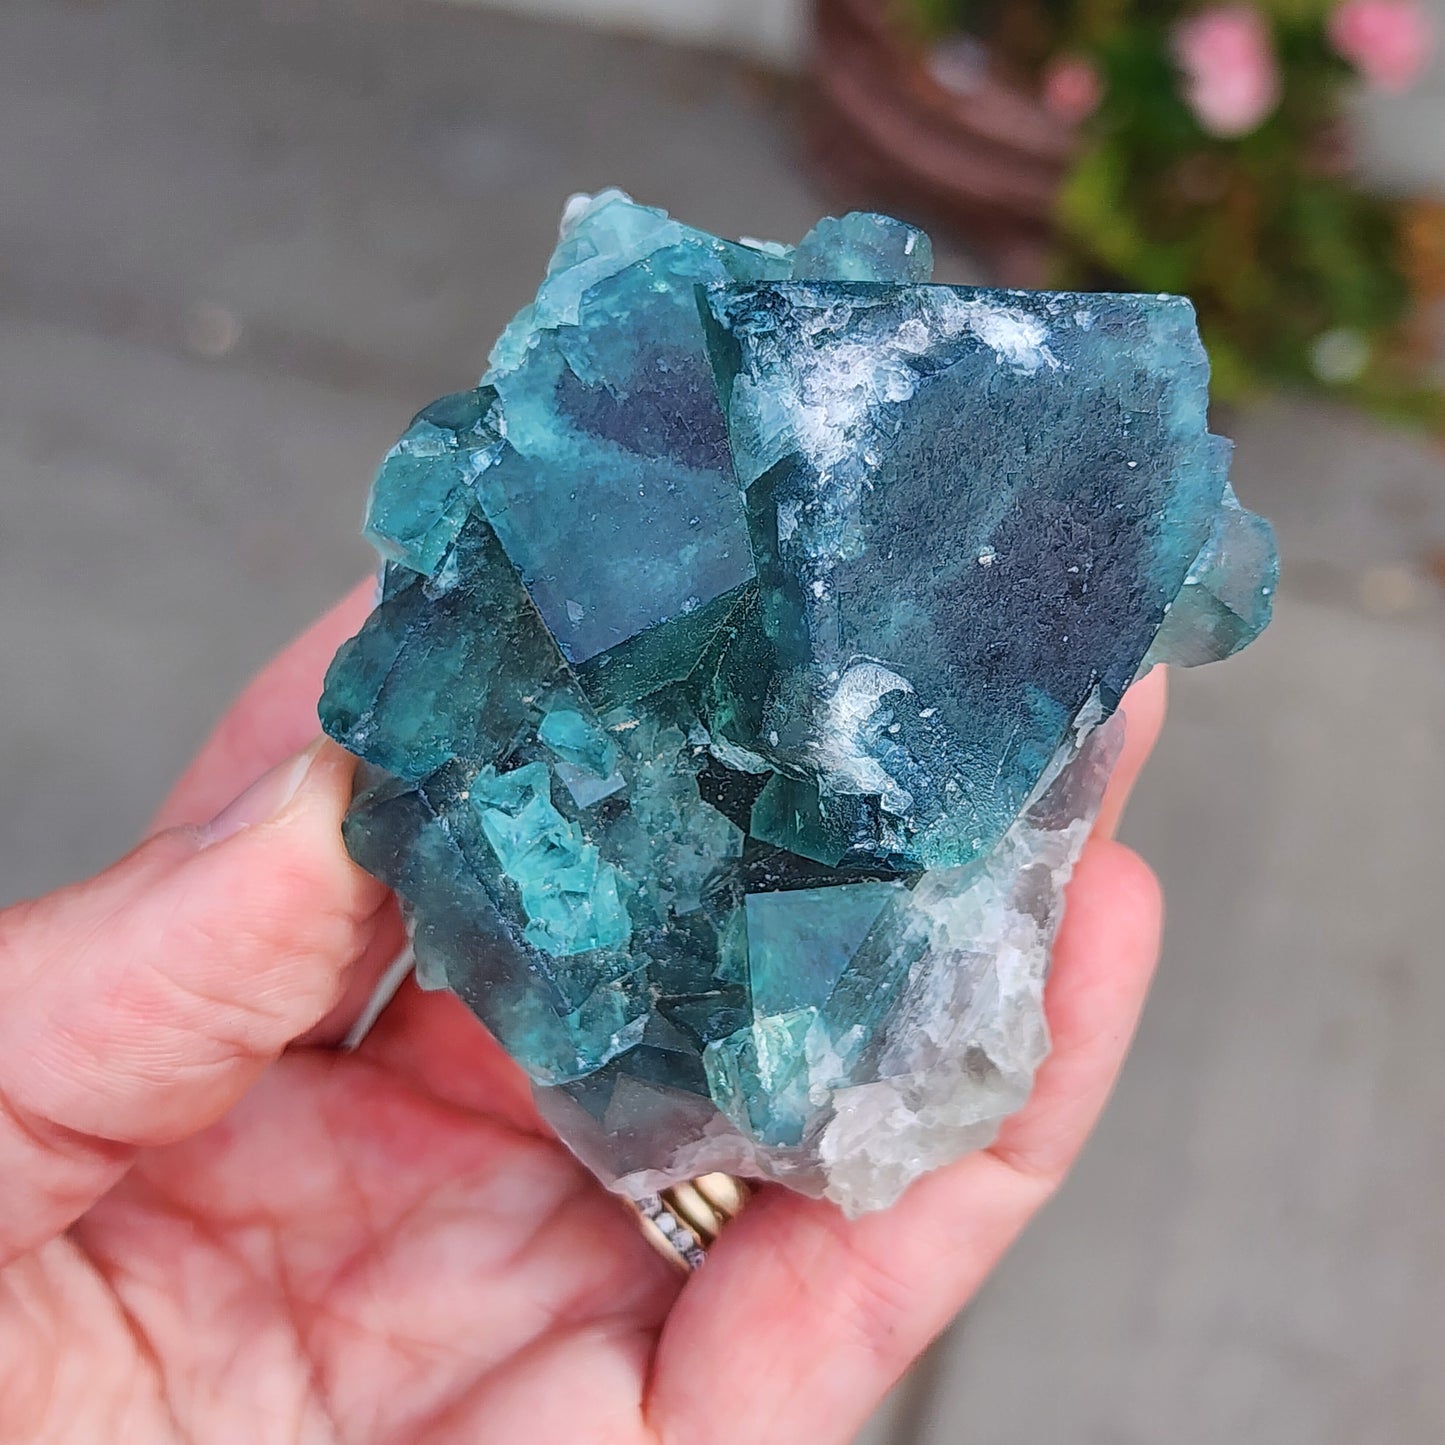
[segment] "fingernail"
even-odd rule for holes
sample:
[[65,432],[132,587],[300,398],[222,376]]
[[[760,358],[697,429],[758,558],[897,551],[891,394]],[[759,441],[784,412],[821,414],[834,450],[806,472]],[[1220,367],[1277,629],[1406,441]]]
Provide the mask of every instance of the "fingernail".
[[209,846],[225,840],[245,828],[264,822],[278,814],[297,793],[325,740],[318,739],[302,752],[274,767],[246,789],[202,829],[202,846]]

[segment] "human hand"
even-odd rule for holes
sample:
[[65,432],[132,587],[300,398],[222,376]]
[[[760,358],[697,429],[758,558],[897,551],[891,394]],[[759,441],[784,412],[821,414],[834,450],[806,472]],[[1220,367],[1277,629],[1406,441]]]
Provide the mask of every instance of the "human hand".
[[600,1188],[537,1119],[523,1076],[455,998],[405,988],[354,1055],[333,1050],[402,935],[393,905],[344,855],[338,827],[350,794],[352,760],[328,742],[282,762],[313,735],[320,679],[334,649],[370,607],[370,587],[356,591],[253,681],[175,789],[150,840],[99,877],[0,914],[0,1442],[67,1445],[309,1442],[657,1445],[849,1441],[901,1372],[971,1296],[1069,1168],[1106,1100],[1136,1022],[1157,952],[1161,902],[1152,874],[1111,832],[1164,717],[1164,680],[1158,670],[1129,693],[1126,745],[1096,831],[1073,878],[1046,998],[1054,1045],[1030,1101],[990,1147],[917,1182],[895,1208],[848,1222],[832,1206],[764,1187],[686,1282],[653,1252],[621,1204]]

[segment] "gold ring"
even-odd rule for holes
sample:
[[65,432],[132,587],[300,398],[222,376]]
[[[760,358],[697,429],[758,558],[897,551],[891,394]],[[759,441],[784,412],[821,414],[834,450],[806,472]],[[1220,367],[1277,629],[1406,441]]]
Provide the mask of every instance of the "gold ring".
[[691,1271],[702,1264],[709,1246],[715,1241],[725,1224],[740,1212],[750,1195],[750,1189],[744,1182],[726,1173],[710,1173],[631,1201],[645,1235],[659,1252],[682,1270]]

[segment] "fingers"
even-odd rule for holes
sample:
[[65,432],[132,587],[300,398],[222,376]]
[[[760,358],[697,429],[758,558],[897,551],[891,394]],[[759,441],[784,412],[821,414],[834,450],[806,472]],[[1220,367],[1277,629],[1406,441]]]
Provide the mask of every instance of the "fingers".
[[294,1046],[330,1049],[343,1047],[354,1026],[370,1011],[378,988],[405,953],[408,969],[411,962],[406,934],[396,899],[387,899],[372,919],[372,930],[365,952],[349,972],[345,990],[338,1002],[322,1020],[294,1041]]
[[[265,666],[240,694],[171,792],[154,821],[155,829],[200,822],[256,777],[315,737],[317,726],[316,709],[326,671],[339,645],[359,629],[375,602],[376,580],[368,577]],[[335,1046],[366,1008],[372,991],[405,942],[395,910],[381,918],[367,955],[352,973],[347,993],[328,1017],[297,1042],[304,1045]]]
[[327,667],[340,644],[359,629],[372,607],[376,585],[370,578],[358,586],[262,669],[237,699],[174,788],[152,824],[157,829],[202,821],[210,817],[253,779],[306,745],[317,733],[316,707]]
[[1099,837],[1113,838],[1116,834],[1130,795],[1156,743],[1163,726],[1167,705],[1168,679],[1166,667],[1159,665],[1130,687],[1121,704],[1126,726],[1123,748],[1110,780],[1095,826],[1095,832]]
[[1072,883],[1046,1000],[1055,1049],[1041,1069],[1031,1104],[1008,1125],[996,1146],[918,1181],[895,1208],[848,1222],[832,1206],[767,1189],[732,1225],[678,1300],[661,1341],[648,1417],[660,1437],[704,1445],[742,1439],[842,1442],[851,1438],[907,1365],[966,1302],[1065,1173],[1102,1109],[1136,1024],[1157,954],[1162,909],[1157,885],[1144,863],[1119,844],[1099,839],[1088,846]]
[[350,794],[353,759],[325,741],[275,769],[204,828],[167,830],[94,879],[0,913],[0,1179],[0,1263],[65,1228],[127,1168],[133,1149],[183,1138],[216,1120],[286,1045],[320,1021],[341,997],[353,963],[366,952],[385,891],[348,861],[338,827]]

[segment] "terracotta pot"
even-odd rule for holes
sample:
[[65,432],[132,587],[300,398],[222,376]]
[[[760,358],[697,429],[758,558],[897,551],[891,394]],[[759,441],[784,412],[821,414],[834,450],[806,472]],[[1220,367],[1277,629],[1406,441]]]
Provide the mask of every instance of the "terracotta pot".
[[1055,199],[1074,152],[1075,132],[1044,109],[1036,98],[985,73],[949,78],[921,52],[905,43],[890,20],[891,0],[815,0],[815,97],[810,124],[811,149],[819,168],[850,204],[880,206],[952,228],[1003,284],[1038,285],[1043,282]]

